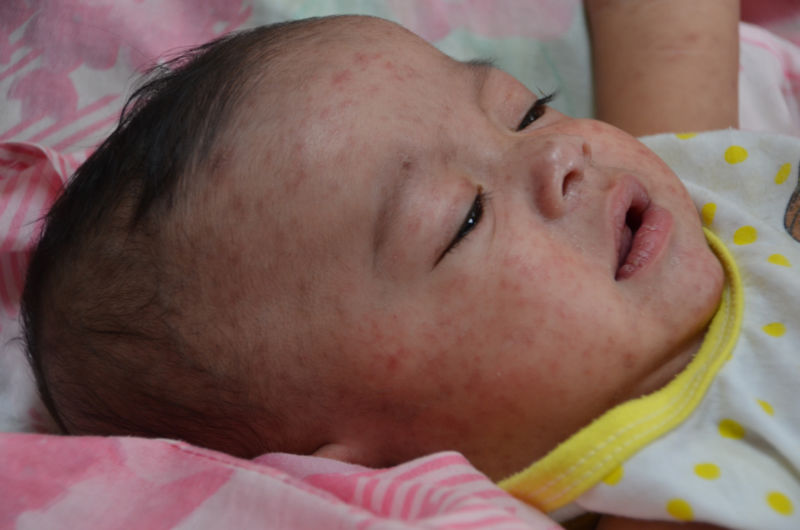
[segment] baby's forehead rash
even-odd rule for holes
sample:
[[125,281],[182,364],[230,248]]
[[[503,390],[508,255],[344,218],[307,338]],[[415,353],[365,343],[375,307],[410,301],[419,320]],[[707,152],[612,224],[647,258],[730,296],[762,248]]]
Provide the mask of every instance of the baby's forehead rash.
[[344,69],[333,73],[331,76],[331,87],[335,88],[342,85],[348,83],[352,78],[352,71],[349,69]]
[[380,61],[384,56],[384,54],[380,52],[367,53],[363,52],[355,52],[352,57],[352,63],[357,66],[358,66],[360,70],[364,70],[376,61]]
[[390,80],[400,82],[420,78],[419,73],[412,65],[404,62],[398,57],[380,52],[369,53],[355,52],[342,68],[336,69],[330,76],[330,88],[335,89],[345,88],[352,89],[351,83],[354,77],[354,73],[365,72],[371,69],[382,70],[390,74]]

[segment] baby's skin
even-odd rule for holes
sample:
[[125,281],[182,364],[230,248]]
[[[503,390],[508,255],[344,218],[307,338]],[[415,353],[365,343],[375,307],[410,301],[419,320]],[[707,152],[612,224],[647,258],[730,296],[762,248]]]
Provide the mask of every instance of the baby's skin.
[[[498,480],[525,467],[609,408],[662,387],[686,365],[698,348],[722,293],[723,269],[707,246],[695,206],[675,174],[653,153],[629,134],[599,121],[570,118],[547,106],[512,76],[486,64],[456,62],[403,28],[382,20],[345,18],[332,21],[325,30],[280,59],[289,74],[249,96],[224,149],[225,174],[198,192],[196,228],[221,257],[214,263],[220,278],[236,270],[238,287],[217,295],[242,322],[277,321],[282,332],[253,336],[253,342],[292,352],[277,360],[254,360],[254,384],[267,395],[278,392],[298,414],[292,450],[375,466],[389,465],[440,449],[458,450],[487,475]],[[280,382],[267,371],[276,364],[282,368]]]

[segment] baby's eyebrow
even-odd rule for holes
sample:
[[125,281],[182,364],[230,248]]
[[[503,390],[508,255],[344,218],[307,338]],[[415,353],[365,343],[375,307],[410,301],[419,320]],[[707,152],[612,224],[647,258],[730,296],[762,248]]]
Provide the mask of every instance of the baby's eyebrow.
[[475,58],[467,61],[462,61],[462,64],[466,66],[471,71],[475,78],[477,88],[479,93],[486,79],[490,71],[497,68],[495,60],[490,58]]
[[483,58],[475,58],[462,62],[469,67],[474,68],[481,70],[496,68],[496,60],[492,58],[485,57]]

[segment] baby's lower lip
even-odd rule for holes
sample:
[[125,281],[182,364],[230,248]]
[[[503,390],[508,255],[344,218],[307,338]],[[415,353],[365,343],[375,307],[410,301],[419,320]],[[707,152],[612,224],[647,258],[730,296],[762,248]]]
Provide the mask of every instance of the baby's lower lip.
[[646,268],[659,257],[667,242],[674,222],[672,214],[664,208],[651,204],[642,214],[642,221],[630,244],[630,250],[625,257],[624,262],[620,263],[615,280],[620,281],[630,278]]

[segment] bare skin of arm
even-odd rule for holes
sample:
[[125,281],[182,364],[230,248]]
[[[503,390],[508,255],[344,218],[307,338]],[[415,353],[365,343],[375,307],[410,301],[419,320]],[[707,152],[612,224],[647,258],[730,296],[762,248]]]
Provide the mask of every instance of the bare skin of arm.
[[738,127],[738,34],[739,0],[584,0],[592,39],[596,116],[635,135],[663,132],[686,132]]
[[[636,136],[664,132],[684,132],[710,130],[738,126],[738,89],[739,45],[738,34],[739,0],[584,0],[592,39],[596,113],[597,118],[617,126]],[[611,516],[602,516],[596,530],[708,530],[720,527],[698,523],[643,521]]]

